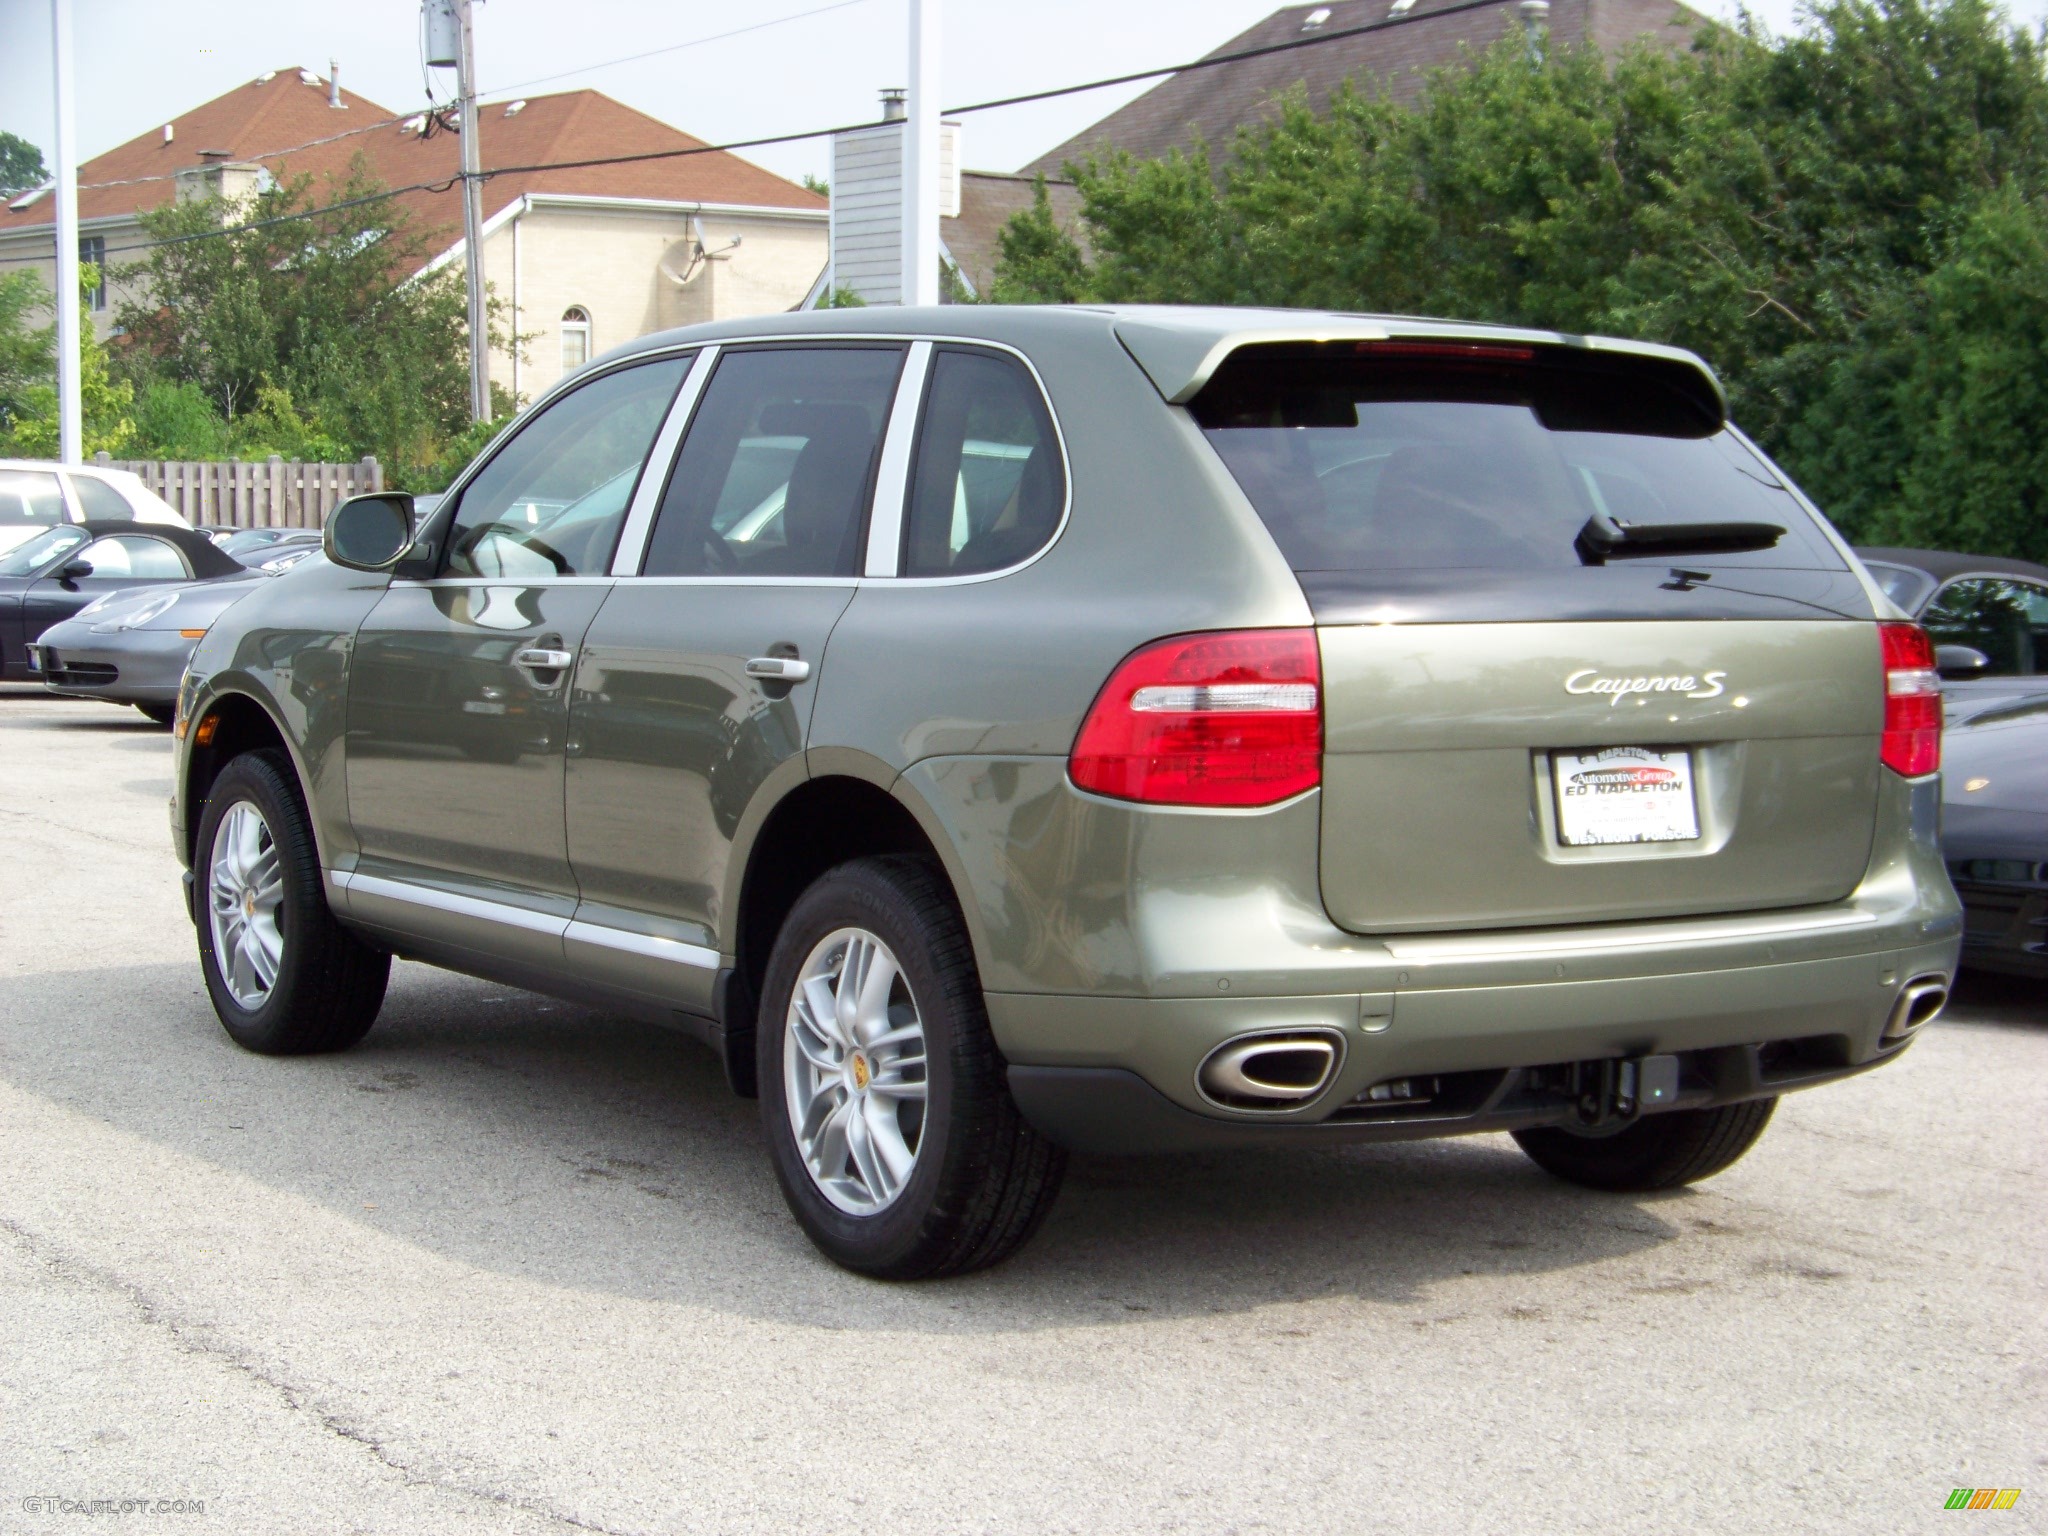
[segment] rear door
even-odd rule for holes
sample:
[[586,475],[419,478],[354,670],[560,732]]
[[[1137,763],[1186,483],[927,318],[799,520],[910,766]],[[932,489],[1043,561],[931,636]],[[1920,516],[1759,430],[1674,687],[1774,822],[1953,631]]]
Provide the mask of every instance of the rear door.
[[[1662,360],[1598,359],[1529,347],[1371,343],[1241,349],[1191,405],[1196,417],[1295,567],[1318,621],[1325,688],[1322,891],[1332,917],[1361,933],[1504,927],[1803,905],[1843,898],[1864,874],[1873,836],[1883,693],[1878,639],[1866,591],[1803,507],[1761,459],[1725,430],[1703,376]],[[1728,524],[1782,529],[1770,547],[1739,552],[1684,548],[1649,556],[1603,546],[1593,527]]]
[[566,794],[570,853],[582,901],[568,936],[570,959],[599,980],[657,1001],[701,1012],[710,1007],[730,847],[753,797],[778,773],[798,771],[830,633],[855,592],[882,434],[892,407],[906,348],[886,343],[729,348],[718,357],[660,501],[642,559],[635,553],[590,630],[576,674]]

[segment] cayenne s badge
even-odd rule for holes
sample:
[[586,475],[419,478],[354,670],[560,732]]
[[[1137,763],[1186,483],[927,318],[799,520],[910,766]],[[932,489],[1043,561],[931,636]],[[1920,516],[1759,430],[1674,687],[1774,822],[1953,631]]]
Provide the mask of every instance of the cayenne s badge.
[[1608,695],[1611,707],[1619,704],[1624,697],[1638,694],[1673,693],[1700,700],[1719,698],[1725,691],[1723,684],[1727,672],[1719,670],[1708,671],[1699,677],[1689,674],[1623,677],[1602,676],[1595,668],[1576,671],[1564,680],[1566,692],[1576,695]]

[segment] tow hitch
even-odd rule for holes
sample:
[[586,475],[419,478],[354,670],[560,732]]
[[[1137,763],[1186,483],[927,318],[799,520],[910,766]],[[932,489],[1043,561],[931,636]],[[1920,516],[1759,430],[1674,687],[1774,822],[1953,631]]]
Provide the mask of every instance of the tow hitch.
[[1626,1060],[1606,1059],[1570,1065],[1570,1088],[1580,1125],[1591,1130],[1629,1121],[1643,1111],[1669,1107],[1677,1101],[1681,1066],[1677,1055],[1664,1054]]

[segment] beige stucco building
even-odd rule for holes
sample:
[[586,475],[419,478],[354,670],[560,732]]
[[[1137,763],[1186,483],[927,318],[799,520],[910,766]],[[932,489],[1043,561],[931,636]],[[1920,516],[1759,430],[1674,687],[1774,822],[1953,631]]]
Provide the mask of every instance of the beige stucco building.
[[[825,198],[592,90],[488,104],[480,109],[484,275],[508,329],[521,343],[493,351],[492,379],[521,401],[530,400],[578,362],[651,331],[696,321],[784,311],[802,303],[827,265],[829,217]],[[360,155],[414,228],[428,232],[432,259],[405,280],[465,261],[457,172],[461,143],[449,120],[396,114],[306,70],[270,72],[80,166],[80,255],[109,275],[91,303],[96,333],[105,340],[125,299],[119,269],[138,261],[148,240],[139,216],[176,198],[217,198],[225,220],[272,179],[312,175],[319,190],[346,175]],[[0,272],[27,268],[54,283],[54,213],[48,187],[24,192],[0,208]]]

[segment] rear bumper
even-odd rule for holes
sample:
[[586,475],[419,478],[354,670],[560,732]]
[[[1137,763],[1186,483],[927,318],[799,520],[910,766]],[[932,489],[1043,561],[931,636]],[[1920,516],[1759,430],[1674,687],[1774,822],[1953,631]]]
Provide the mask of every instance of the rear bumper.
[[[1558,1085],[1559,1073],[1548,1069],[1487,1069],[1436,1079],[1442,1090],[1429,1105],[1348,1107],[1314,1123],[1252,1122],[1192,1111],[1168,1098],[1134,1072],[1117,1068],[1011,1066],[1007,1076],[1012,1093],[1026,1117],[1046,1136],[1072,1150],[1100,1156],[1405,1141],[1568,1124],[1577,1117],[1577,1105]],[[1670,1109],[1697,1109],[1741,1102],[1841,1080],[1880,1065],[1907,1050],[1910,1039],[1853,1066],[1836,1059],[1836,1041],[1824,1039],[1779,1045],[1740,1045],[1680,1053],[1682,1091]]]
[[[1939,780],[1904,781],[1885,774],[1869,868],[1847,899],[1822,906],[1721,916],[1450,934],[1363,936],[1337,929],[1313,900],[1315,808],[1311,799],[1260,818],[1216,819],[1195,838],[1119,834],[1116,810],[1090,807],[1068,836],[1040,835],[980,880],[970,853],[1003,841],[958,837],[989,1011],[1022,1107],[1047,1134],[1074,1146],[1124,1150],[1285,1140],[1308,1130],[1330,1139],[1397,1139],[1545,1123],[1563,1111],[1520,1097],[1529,1069],[1651,1055],[1679,1054],[1695,1079],[1713,1061],[1719,1096],[1677,1106],[1782,1092],[1847,1076],[1900,1054],[1879,1040],[1904,986],[1917,978],[1954,976],[1963,914],[1939,852]],[[1244,1033],[1307,1029],[1344,1043],[1336,1075],[1310,1103],[1278,1113],[1223,1108],[1199,1091],[1196,1072],[1212,1050]],[[1459,1077],[1454,1114],[1402,1110],[1376,1120],[1355,1100],[1375,1084],[1437,1075]],[[1102,914],[1052,892],[1056,876],[1075,889],[1102,859]],[[1730,1052],[1761,1051],[1749,1089],[1730,1088]],[[948,769],[932,774],[933,800],[943,796]],[[1029,863],[1042,849],[1048,866],[1042,883]],[[1049,784],[1039,806],[1060,806],[1061,792]]]
[[[1015,1042],[1061,1037],[1068,1058],[1092,1019],[1097,1061],[1088,1064],[1013,1062],[1009,1078],[1021,1108],[1043,1133],[1076,1150],[1122,1153],[1252,1145],[1418,1139],[1557,1123],[1573,1117],[1573,1099],[1546,1085],[1554,1070],[1575,1063],[1670,1054],[1680,1057],[1684,1087],[1672,1108],[1696,1108],[1788,1092],[1845,1078],[1891,1060],[1908,1045],[1881,1040],[1902,985],[1915,977],[1953,975],[1955,943],[1946,941],[1883,954],[1593,981],[1414,990],[1386,998],[1248,999],[1225,1005],[1128,1000],[990,998],[999,1037]],[[1330,1084],[1309,1105],[1285,1113],[1245,1114],[1220,1110],[1203,1099],[1194,1082],[1201,1062],[1215,1046],[1251,1029],[1342,1026],[1348,1008],[1343,1060]],[[1363,1097],[1375,1084],[1429,1079],[1435,1091],[1426,1105],[1373,1104]]]

